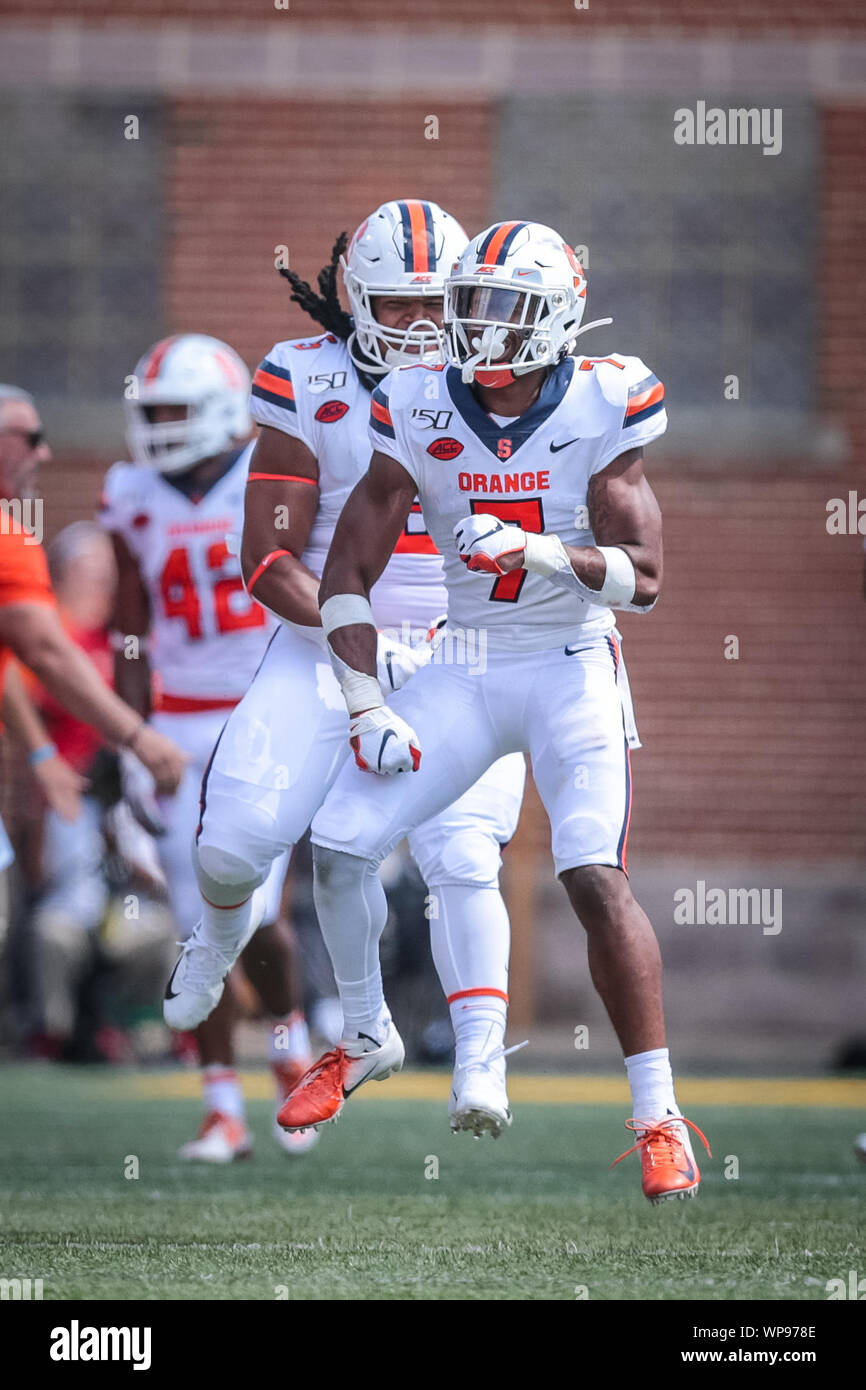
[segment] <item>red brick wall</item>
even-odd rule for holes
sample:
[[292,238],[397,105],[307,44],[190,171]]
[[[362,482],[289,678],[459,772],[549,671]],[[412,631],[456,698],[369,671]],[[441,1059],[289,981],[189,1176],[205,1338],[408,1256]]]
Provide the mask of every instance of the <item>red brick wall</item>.
[[36,17],[129,20],[152,23],[166,17],[201,23],[216,19],[224,26],[282,21],[296,25],[345,27],[410,23],[416,31],[447,25],[525,26],[534,30],[580,25],[587,32],[609,29],[680,32],[714,31],[738,34],[862,30],[866,25],[866,14],[860,0],[824,0],[820,6],[809,0],[695,0],[592,0],[585,10],[575,10],[573,0],[476,0],[469,12],[464,0],[431,0],[423,7],[406,0],[289,0],[288,10],[277,10],[272,0],[149,0],[145,7],[137,0],[49,0],[0,0],[0,16],[19,16],[32,22]]
[[437,103],[441,139],[424,139],[425,101],[368,104],[214,100],[177,102],[171,136],[174,152],[168,191],[172,244],[168,273],[168,306],[171,325],[190,325],[228,340],[253,365],[277,339],[314,332],[310,319],[291,302],[289,287],[274,270],[274,247],[288,244],[291,265],[313,284],[340,230],[352,230],[380,202],[396,196],[422,196],[442,203],[469,228],[483,227],[488,205],[491,110],[481,103]]
[[[636,851],[738,858],[772,856],[810,859],[860,857],[866,849],[866,780],[864,774],[866,659],[862,537],[828,536],[826,502],[856,486],[855,477],[727,477],[700,480],[666,474],[655,481],[664,516],[666,573],[663,597],[652,616],[622,615],[621,625],[644,748],[634,756],[635,796],[632,837]],[[739,637],[739,660],[725,660],[723,647],[729,634]]]
[[821,349],[817,366],[823,410],[846,427],[854,458],[862,462],[863,441],[866,437],[866,392],[863,387],[863,339],[866,322],[866,107],[845,105],[824,108],[821,113],[822,142],[821,253],[817,270],[818,325]]
[[[650,619],[622,618],[645,749],[634,759],[636,794],[632,839],[636,851],[738,858],[772,855],[813,859],[862,855],[866,809],[861,747],[866,670],[861,539],[827,536],[826,501],[861,485],[862,470],[830,478],[801,472],[756,478],[747,470],[696,478],[664,467],[663,455],[652,463],[666,520],[667,579],[663,601]],[[388,196],[418,192],[442,202],[473,227],[486,221],[493,112],[480,102],[441,109],[440,141],[423,140],[424,102],[349,104],[181,100],[174,106],[173,157],[167,196],[171,241],[167,272],[169,328],[197,328],[229,339],[252,364],[277,338],[307,332],[308,320],[293,306],[273,267],[273,247],[287,241],[294,268],[311,277],[327,257],[332,237]],[[823,111],[822,231],[817,270],[821,348],[816,365],[825,412],[848,429],[857,459],[866,402],[857,367],[863,311],[866,156],[860,108],[840,106]],[[99,492],[95,461],[64,458],[45,472],[48,531],[87,511]],[[722,647],[728,634],[740,638],[740,660],[725,661]]]

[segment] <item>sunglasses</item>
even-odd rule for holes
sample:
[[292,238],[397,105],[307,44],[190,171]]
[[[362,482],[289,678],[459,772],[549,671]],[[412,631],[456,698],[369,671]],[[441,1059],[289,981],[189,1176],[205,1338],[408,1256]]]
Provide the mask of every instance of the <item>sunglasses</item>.
[[15,426],[0,430],[0,434],[16,434],[26,439],[28,446],[31,451],[36,449],[45,441],[45,434],[43,429],[29,431]]

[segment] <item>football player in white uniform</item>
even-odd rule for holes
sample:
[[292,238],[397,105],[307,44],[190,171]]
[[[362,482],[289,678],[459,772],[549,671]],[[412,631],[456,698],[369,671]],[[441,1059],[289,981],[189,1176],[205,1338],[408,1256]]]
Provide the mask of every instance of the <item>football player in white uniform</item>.
[[[251,412],[262,427],[249,474],[242,559],[248,590],[283,620],[249,691],[227,722],[203,788],[203,810],[196,842],[204,915],[175,972],[165,1019],[180,1028],[206,1017],[219,997],[225,967],[250,929],[250,895],[276,856],[303,835],[346,757],[344,702],[327,653],[318,608],[319,578],[342,506],[369,464],[370,392],[391,367],[408,361],[441,364],[441,318],[444,274],[463,250],[467,235],[449,214],[422,199],[386,202],[357,228],[342,270],[353,317],[340,308],[336,290],[336,255],[319,280],[323,300],[289,274],[300,302],[329,330],[317,338],[278,343],[253,376]],[[443,800],[434,819],[413,828],[409,846],[431,892],[429,912],[433,953],[454,1020],[463,1070],[453,1126],[475,1128],[471,1060],[488,1056],[490,1035],[503,1032],[507,1001],[508,919],[499,891],[500,850],[516,828],[525,777],[524,758],[512,753],[461,789],[461,797]],[[444,606],[443,564],[418,507],[410,503],[370,601],[378,628],[379,671],[388,689],[394,689],[432,655],[425,635]],[[368,983],[376,990],[375,974],[370,982],[358,976],[341,978],[341,998],[348,1020],[341,1046],[361,1053],[368,1041],[347,1029],[356,1013],[366,1017]],[[416,420],[420,439],[433,439],[436,415],[421,410]],[[403,1063],[402,1043],[391,1058],[394,1070]],[[494,1121],[497,1129],[510,1121],[505,1111]],[[209,968],[211,989],[202,984]]]
[[[199,895],[190,850],[190,833],[196,822],[203,773],[224,722],[249,685],[276,623],[245,591],[239,561],[228,538],[241,535],[245,484],[250,460],[249,372],[231,347],[206,335],[184,334],[160,341],[136,364],[132,398],[125,403],[132,463],[116,463],[107,474],[100,520],[113,537],[119,568],[119,588],[114,623],[117,634],[116,681],[118,691],[185,750],[190,761],[176,798],[159,806],[148,800],[148,787],[137,785],[135,761],[128,759],[124,768],[127,795],[160,834],[159,851],[180,933],[188,937],[199,914]],[[271,1054],[279,1099],[290,1089],[309,1061],[309,1040],[299,1007],[299,972],[293,969],[291,936],[278,915],[285,862],[275,864],[260,903],[262,927],[244,953],[244,967],[274,1020]],[[183,1158],[222,1162],[248,1154],[252,1146],[231,1047],[235,1008],[230,990],[220,1010],[196,1032],[206,1109],[200,1135],[180,1151]],[[275,1127],[275,1136],[291,1153],[310,1147]]]
[[[400,1046],[382,994],[377,954],[385,907],[375,867],[400,838],[472,784],[497,757],[518,749],[527,752],[551,823],[554,865],[588,937],[590,971],[624,1050],[645,1193],[652,1201],[695,1193],[699,1180],[687,1126],[677,1107],[664,1031],[659,950],[651,925],[631,894],[625,866],[631,799],[629,745],[637,746],[612,610],[650,611],[660,589],[662,562],[660,511],[643,471],[642,450],[666,428],[663,385],[635,357],[579,358],[572,355],[585,304],[586,278],[573,252],[554,231],[538,224],[508,221],[474,237],[446,282],[447,367],[397,370],[372,394],[373,461],[342,512],[323,574],[320,610],[347,705],[356,763],[344,766],[312,825],[319,918],[339,982],[351,982],[343,1001],[348,1028],[370,1040],[363,1056],[339,1050],[314,1067],[282,1108],[280,1123],[297,1127],[333,1119],[357,1084],[390,1071]],[[430,664],[387,703],[375,674],[375,631],[367,602],[416,496],[445,562],[449,620],[487,633],[487,665],[481,674],[456,664]],[[486,1074],[488,1113],[507,1108],[501,1041]],[[437,412],[433,436],[412,428],[420,407]]]

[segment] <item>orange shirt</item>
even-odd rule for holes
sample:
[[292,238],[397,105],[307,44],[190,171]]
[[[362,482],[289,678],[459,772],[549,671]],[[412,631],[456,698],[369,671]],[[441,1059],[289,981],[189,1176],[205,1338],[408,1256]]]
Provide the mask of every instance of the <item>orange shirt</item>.
[[[56,602],[51,585],[46,557],[42,546],[6,512],[0,510],[0,607],[23,603],[38,603],[55,608]],[[0,693],[2,691],[7,664],[11,654],[8,648],[0,640]]]

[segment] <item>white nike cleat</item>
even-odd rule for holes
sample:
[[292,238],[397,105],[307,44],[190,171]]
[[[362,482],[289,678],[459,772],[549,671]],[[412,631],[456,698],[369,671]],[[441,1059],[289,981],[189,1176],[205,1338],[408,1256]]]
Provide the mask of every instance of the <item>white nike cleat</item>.
[[506,1074],[505,1057],[527,1044],[523,1042],[507,1050],[500,1046],[485,1056],[473,1058],[465,1063],[458,1062],[455,1067],[449,1106],[450,1125],[453,1133],[470,1132],[478,1139],[487,1132],[496,1139],[513,1123],[506,1088]]
[[182,945],[182,949],[165,989],[163,1008],[164,1019],[168,1026],[179,1031],[193,1030],[210,1016],[218,1004],[223,993],[225,978],[263,919],[266,903],[266,896],[259,888],[253,893],[252,914],[249,927],[233,948],[218,947],[206,939],[204,922],[200,919],[190,936]]
[[402,1068],[405,1055],[403,1043],[393,1023],[389,1022],[386,1034],[381,1043],[365,1035],[350,1039],[343,1039],[333,1051],[325,1053],[307,1072],[288,1097],[278,1114],[278,1124],[289,1131],[306,1130],[336,1119],[340,1113],[346,1100],[365,1082],[371,1080],[381,1081]]
[[225,1164],[250,1157],[253,1149],[251,1137],[243,1121],[214,1111],[206,1115],[196,1139],[182,1146],[178,1153],[180,1159],[217,1164]]

